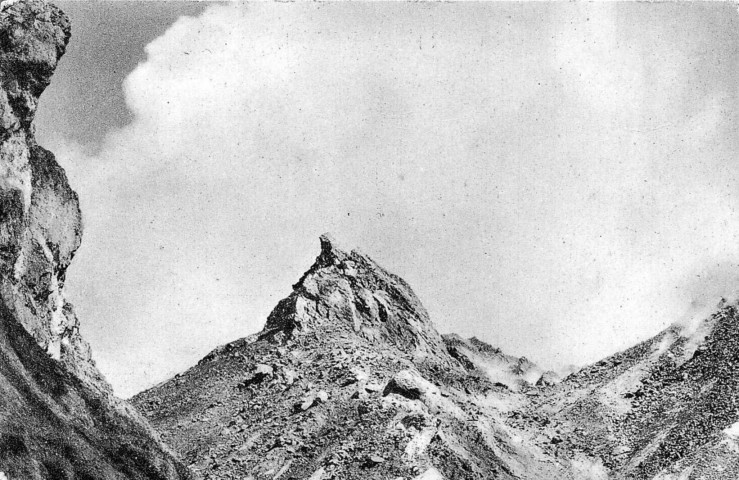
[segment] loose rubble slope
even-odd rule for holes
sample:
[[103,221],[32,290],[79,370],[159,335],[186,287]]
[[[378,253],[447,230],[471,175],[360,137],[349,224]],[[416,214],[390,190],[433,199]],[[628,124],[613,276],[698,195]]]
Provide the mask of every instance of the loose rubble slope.
[[542,402],[536,402],[531,408],[548,414],[553,425],[561,430],[565,445],[571,450],[580,451],[602,458],[611,471],[614,478],[739,479],[739,423],[739,313],[736,306],[721,303],[717,312],[692,327],[674,325],[653,338],[571,375],[560,384],[552,388]]
[[70,22],[59,9],[41,0],[29,0],[17,2],[4,2],[0,8],[0,470],[8,479],[189,479],[190,474],[159,441],[156,434],[135,410],[115,397],[92,360],[89,347],[79,334],[79,324],[73,308],[64,298],[65,272],[80,244],[82,231],[78,199],[53,155],[36,144],[32,124],[39,97],[48,84],[70,36]]
[[443,336],[448,351],[468,369],[477,371],[494,383],[503,385],[512,390],[518,391],[538,382],[555,383],[560,379],[554,372],[546,372],[525,357],[517,357],[506,354],[499,349],[488,344],[476,338],[464,339],[454,333]]
[[[476,341],[464,341],[466,349],[440,337],[411,288],[401,279],[385,271],[366,255],[341,250],[329,236],[321,237],[321,254],[288,295],[271,313],[262,332],[216,349],[190,370],[133,398],[134,403],[194,469],[208,479],[388,479],[591,478],[568,458],[555,458],[550,438],[537,431],[538,440],[506,424],[513,411],[526,404],[527,395],[517,392],[526,381],[521,380],[514,389],[492,380],[463,354],[475,351],[482,357],[493,348]],[[525,361],[515,361],[511,377],[532,367]]]

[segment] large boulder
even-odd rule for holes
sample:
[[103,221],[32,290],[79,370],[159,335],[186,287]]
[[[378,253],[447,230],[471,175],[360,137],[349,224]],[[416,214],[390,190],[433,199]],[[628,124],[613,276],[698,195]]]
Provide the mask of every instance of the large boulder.
[[406,369],[395,374],[385,387],[382,395],[396,394],[412,400],[419,400],[429,392],[437,389],[435,387],[414,370]]

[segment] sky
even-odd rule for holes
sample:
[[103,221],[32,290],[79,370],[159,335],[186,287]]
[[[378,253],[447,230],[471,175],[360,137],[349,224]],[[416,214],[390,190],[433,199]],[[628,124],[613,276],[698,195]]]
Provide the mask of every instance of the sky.
[[260,330],[269,312],[312,263],[319,250],[318,236],[327,230],[349,248],[356,247],[411,283],[440,331],[476,337],[553,369],[595,361],[652,335],[691,312],[735,293],[739,283],[739,162],[739,14],[733,4],[673,3],[257,3],[251,4],[59,2],[73,21],[73,41],[42,101],[36,120],[39,142],[57,154],[81,200],[85,223],[84,242],[67,274],[66,295],[75,305],[98,365],[120,395],[129,396],[191,366],[214,347]]

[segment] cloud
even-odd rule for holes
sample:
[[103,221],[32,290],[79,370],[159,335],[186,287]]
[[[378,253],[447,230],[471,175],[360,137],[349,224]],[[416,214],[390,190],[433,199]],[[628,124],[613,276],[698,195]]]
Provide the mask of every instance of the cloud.
[[[590,360],[635,341],[677,318],[689,301],[677,285],[700,265],[737,260],[734,148],[721,133],[732,98],[727,86],[706,84],[687,109],[674,99],[681,89],[658,90],[643,72],[655,68],[666,78],[681,79],[693,71],[667,39],[648,55],[670,59],[645,68],[645,48],[631,48],[641,37],[623,30],[618,12],[608,7],[560,6],[571,22],[512,5],[239,4],[211,6],[197,18],[183,17],[147,47],[147,59],[125,79],[125,98],[135,120],[109,134],[94,159],[63,139],[54,146],[81,196],[87,221],[85,240],[67,281],[101,365],[120,392],[126,395],[190,365],[214,346],[258,330],[270,309],[316,256],[318,234],[329,229],[346,244],[356,244],[412,283],[441,329],[479,336],[516,354],[557,365]],[[546,26],[554,35],[538,35]]]

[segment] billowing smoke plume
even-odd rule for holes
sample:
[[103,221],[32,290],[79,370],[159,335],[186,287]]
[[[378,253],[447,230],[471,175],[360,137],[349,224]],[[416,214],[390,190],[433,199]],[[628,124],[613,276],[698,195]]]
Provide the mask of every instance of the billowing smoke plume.
[[735,57],[729,48],[737,42],[735,20],[714,9],[651,8],[646,17],[640,5],[278,4],[213,6],[197,18],[182,18],[147,48],[148,58],[127,78],[124,88],[134,122],[109,134],[97,158],[87,158],[72,144],[51,145],[68,167],[87,216],[86,238],[68,283],[85,318],[99,321],[88,332],[102,367],[124,395],[194,361],[215,345],[255,331],[317,253],[317,235],[329,229],[346,244],[356,244],[411,282],[441,330],[478,337],[549,367],[593,360],[652,334],[682,316],[691,303],[733,290],[733,274],[697,286],[685,281],[709,265],[738,263],[737,169]]

